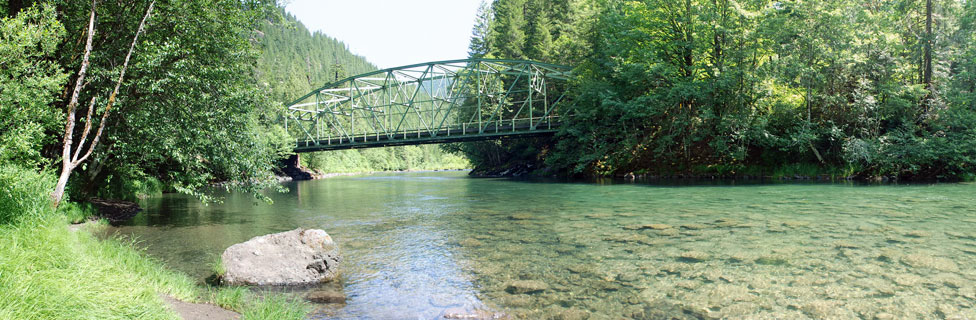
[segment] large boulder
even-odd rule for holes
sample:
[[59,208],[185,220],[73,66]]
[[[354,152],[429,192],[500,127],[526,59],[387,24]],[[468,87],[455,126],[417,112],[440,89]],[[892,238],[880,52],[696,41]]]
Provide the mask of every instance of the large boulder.
[[233,245],[224,251],[222,258],[225,273],[222,277],[222,283],[230,285],[294,285],[326,282],[336,279],[339,275],[339,266],[341,259],[338,247],[324,230],[299,228],[295,230],[252,238],[246,242]]

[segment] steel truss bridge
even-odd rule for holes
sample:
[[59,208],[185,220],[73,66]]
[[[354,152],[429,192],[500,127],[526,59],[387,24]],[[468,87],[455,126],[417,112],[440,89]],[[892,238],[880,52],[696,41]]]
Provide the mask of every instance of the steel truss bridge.
[[553,135],[560,124],[560,117],[564,117],[569,110],[565,90],[571,67],[528,61],[485,59],[468,59],[424,63],[375,71],[351,77],[325,85],[287,105],[285,128],[297,138],[295,153],[331,150],[470,141],[520,137]]

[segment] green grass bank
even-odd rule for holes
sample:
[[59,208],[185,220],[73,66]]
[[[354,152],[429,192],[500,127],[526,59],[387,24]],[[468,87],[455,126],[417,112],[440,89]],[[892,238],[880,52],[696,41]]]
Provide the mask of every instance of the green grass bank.
[[289,296],[259,296],[242,287],[216,288],[198,284],[187,275],[168,269],[160,262],[135,249],[131,242],[117,239],[98,239],[93,234],[103,223],[87,224],[73,231],[69,229],[69,220],[77,220],[78,211],[86,209],[76,205],[63,206],[57,211],[51,207],[48,195],[54,182],[52,175],[0,164],[0,319],[181,319],[163,301],[162,294],[187,302],[210,303],[241,313],[244,319],[303,319],[309,309],[308,304]]

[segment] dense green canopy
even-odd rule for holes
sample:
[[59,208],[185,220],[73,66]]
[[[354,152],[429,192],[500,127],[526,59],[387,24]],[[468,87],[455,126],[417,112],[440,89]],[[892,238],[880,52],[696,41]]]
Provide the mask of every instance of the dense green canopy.
[[641,1],[535,0],[496,0],[488,13],[490,28],[477,29],[472,44],[487,42],[472,55],[527,58],[577,65],[575,87],[577,112],[554,142],[542,141],[532,146],[545,152],[494,164],[487,155],[506,152],[518,158],[522,147],[508,145],[500,151],[474,145],[463,148],[477,166],[485,168],[522,162],[544,165],[551,173],[608,175],[629,173],[672,174],[831,174],[915,178],[960,178],[976,173],[974,78],[973,20],[976,4],[960,0],[802,1],[732,0],[645,0]]
[[[278,160],[290,154],[294,139],[282,128],[283,104],[338,77],[375,70],[373,65],[349,52],[343,43],[318,32],[312,34],[293,17],[284,13],[277,1],[201,0],[158,0],[137,44],[114,108],[105,122],[105,132],[91,157],[72,174],[68,191],[71,196],[84,198],[92,196],[127,198],[163,190],[172,190],[204,196],[203,188],[216,182],[254,192],[268,185]],[[0,93],[0,165],[51,169],[59,160],[68,99],[81,67],[92,2],[51,0],[6,2],[0,4]],[[95,28],[90,64],[79,99],[75,139],[83,135],[85,124],[98,125],[142,15],[130,13],[147,11],[149,0],[95,2]],[[435,147],[342,152],[304,157],[311,165],[327,171],[359,171],[456,167],[467,166],[466,162]],[[96,106],[93,118],[86,120],[86,107],[93,98]]]

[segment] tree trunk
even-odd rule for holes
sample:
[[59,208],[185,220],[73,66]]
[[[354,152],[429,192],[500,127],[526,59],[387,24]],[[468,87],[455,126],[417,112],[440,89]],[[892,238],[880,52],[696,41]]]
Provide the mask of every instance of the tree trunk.
[[23,1],[21,0],[9,0],[7,4],[7,13],[8,17],[14,17],[22,10],[23,6]]
[[926,0],[926,22],[924,43],[923,72],[923,82],[928,92],[925,98],[924,105],[925,111],[928,111],[933,96],[932,75],[932,44],[933,40],[932,25],[932,0]]
[[125,74],[139,36],[144,31],[144,27],[153,9],[155,1],[150,2],[149,6],[134,36],[114,89],[110,95],[104,112],[101,117],[98,129],[86,151],[82,153],[85,149],[85,142],[92,128],[92,116],[94,112],[96,99],[92,98],[86,118],[84,130],[76,148],[72,148],[74,141],[75,112],[78,104],[78,97],[83,87],[92,48],[93,35],[95,31],[95,4],[93,0],[84,56],[77,80],[68,106],[62,152],[62,170],[56,187],[51,195],[54,208],[58,207],[63,198],[67,183],[72,171],[89,157],[95,149],[101,137]]

